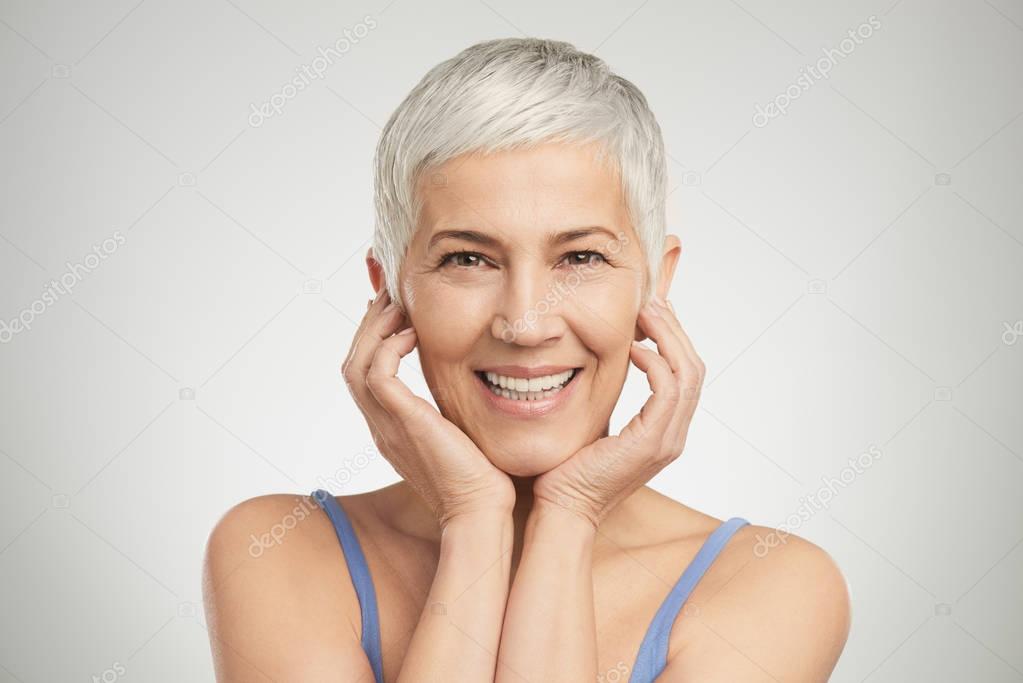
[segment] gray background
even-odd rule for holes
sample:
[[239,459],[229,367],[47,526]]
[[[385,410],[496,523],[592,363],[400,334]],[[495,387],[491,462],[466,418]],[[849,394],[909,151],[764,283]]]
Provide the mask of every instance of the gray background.
[[[709,371],[705,393],[683,456],[652,481],[655,488],[709,514],[780,526],[855,457],[873,448],[882,455],[840,487],[830,504],[789,529],[827,549],[843,569],[853,596],[853,629],[834,681],[1023,681],[1023,432],[1019,420],[1023,386],[1023,6],[1018,2],[671,2],[569,3],[453,0],[439,3],[214,1],[0,2],[0,319],[8,323],[36,305],[31,326],[0,345],[0,681],[209,680],[213,677],[198,580],[205,537],[221,513],[243,499],[269,492],[360,492],[395,481],[340,380],[339,367],[371,293],[363,261],[372,227],[371,156],[382,124],[426,69],[479,39],[518,35],[558,38],[600,55],[645,92],[664,130],[671,174],[668,216],[685,247],[671,297]],[[369,14],[377,26],[261,126],[250,126],[249,113]],[[764,127],[752,115],[874,14],[882,25]],[[124,240],[66,294],[44,303],[47,285],[117,234]],[[645,380],[633,371],[611,426],[620,429],[646,398]],[[428,395],[412,356],[399,375],[421,395]]]

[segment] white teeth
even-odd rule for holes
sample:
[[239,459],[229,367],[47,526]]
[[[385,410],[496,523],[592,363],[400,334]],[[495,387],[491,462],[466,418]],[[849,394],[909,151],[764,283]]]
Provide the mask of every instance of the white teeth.
[[573,376],[574,370],[568,370],[557,374],[527,379],[500,375],[489,371],[483,373],[489,382],[488,387],[495,393],[513,400],[539,400],[547,397],[561,390],[562,386]]

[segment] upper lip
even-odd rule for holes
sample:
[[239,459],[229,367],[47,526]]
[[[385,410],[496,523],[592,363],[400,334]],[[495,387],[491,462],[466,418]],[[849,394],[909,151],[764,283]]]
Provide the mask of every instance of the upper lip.
[[491,372],[508,377],[521,378],[532,378],[558,374],[570,370],[575,369],[579,366],[557,365],[546,365],[530,367],[515,365],[501,365],[478,368],[478,372]]

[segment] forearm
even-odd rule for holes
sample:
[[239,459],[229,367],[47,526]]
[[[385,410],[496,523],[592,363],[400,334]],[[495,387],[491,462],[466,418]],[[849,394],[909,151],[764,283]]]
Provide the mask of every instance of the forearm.
[[416,629],[412,637],[398,677],[398,682],[473,681],[493,680],[508,593],[513,533],[512,515],[494,511],[452,520],[443,531],[437,570]]
[[529,515],[524,537],[522,555],[510,593],[501,636],[500,656],[496,682],[520,683],[524,680],[592,683],[597,677],[597,659],[592,574],[592,550],[596,532],[589,522],[568,510],[549,504],[538,504]]

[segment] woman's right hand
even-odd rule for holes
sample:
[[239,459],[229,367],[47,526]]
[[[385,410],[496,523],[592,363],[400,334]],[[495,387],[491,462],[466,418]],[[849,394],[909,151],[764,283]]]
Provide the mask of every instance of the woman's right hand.
[[377,447],[394,468],[430,506],[442,529],[455,517],[485,511],[511,512],[515,498],[514,486],[508,475],[494,466],[460,428],[442,416],[434,406],[411,391],[397,376],[400,359],[412,351],[417,342],[417,334],[397,305],[391,302],[385,287],[368,308],[342,367],[342,374],[353,398],[366,418]]

